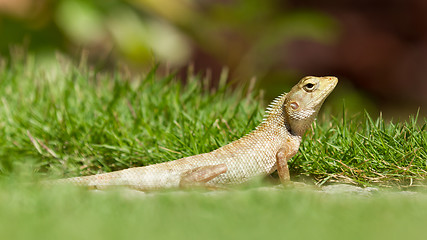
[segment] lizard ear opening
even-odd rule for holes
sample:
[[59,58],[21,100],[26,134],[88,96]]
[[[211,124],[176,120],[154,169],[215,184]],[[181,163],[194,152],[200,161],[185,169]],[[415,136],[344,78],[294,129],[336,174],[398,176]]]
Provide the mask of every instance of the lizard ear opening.
[[293,110],[297,110],[299,108],[299,104],[297,102],[293,101],[291,103],[290,101],[290,106]]

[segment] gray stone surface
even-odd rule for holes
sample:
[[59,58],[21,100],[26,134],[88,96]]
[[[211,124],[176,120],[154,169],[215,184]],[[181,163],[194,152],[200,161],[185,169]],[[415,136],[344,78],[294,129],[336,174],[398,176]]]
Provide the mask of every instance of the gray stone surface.
[[[372,187],[360,187],[348,184],[333,184],[319,187],[319,186],[296,182],[294,182],[285,187],[281,185],[257,187],[240,190],[237,189],[209,191],[201,191],[200,193],[207,196],[215,196],[223,194],[227,194],[234,191],[283,191],[284,189],[294,191],[311,192],[320,194],[341,196],[352,195],[350,196],[370,197],[374,195],[403,196],[408,196],[410,197],[426,195],[419,192],[409,191],[402,191]],[[125,188],[113,189],[125,198],[144,198],[158,195],[171,194],[181,195],[189,193],[185,190],[178,190],[170,192],[148,192],[148,193],[136,190]],[[95,193],[100,194],[105,194],[109,190],[91,190]]]

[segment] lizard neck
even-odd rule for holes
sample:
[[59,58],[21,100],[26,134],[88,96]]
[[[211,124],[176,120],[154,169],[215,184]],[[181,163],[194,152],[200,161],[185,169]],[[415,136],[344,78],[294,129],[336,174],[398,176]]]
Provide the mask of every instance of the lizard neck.
[[293,131],[290,124],[289,125],[287,114],[285,110],[285,105],[286,93],[283,93],[282,95],[273,100],[271,104],[267,108],[266,115],[265,115],[262,123],[257,127],[257,131],[275,131],[279,135],[283,136],[286,138],[301,138],[299,132]]
[[256,132],[269,132],[277,136],[281,136],[284,141],[292,141],[299,144],[306,130],[307,126],[299,126],[302,124],[291,124],[290,120],[289,115],[286,111],[286,98],[287,94],[283,92],[283,94],[276,98],[271,103],[268,107],[262,123],[257,127]]

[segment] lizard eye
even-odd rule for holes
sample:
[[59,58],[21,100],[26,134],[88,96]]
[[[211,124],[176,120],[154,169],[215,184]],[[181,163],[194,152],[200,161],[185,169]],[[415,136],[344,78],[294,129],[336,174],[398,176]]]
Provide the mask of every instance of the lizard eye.
[[315,86],[316,85],[312,83],[308,83],[304,85],[303,88],[305,91],[310,92],[314,90]]

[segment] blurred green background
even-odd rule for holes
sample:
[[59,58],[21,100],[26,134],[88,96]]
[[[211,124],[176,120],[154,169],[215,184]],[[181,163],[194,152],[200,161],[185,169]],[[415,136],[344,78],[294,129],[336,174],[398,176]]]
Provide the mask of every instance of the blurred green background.
[[364,107],[372,113],[383,112],[386,118],[395,117],[406,119],[407,115],[415,113],[420,106],[424,116],[427,101],[427,2],[422,0],[393,1],[377,0],[364,1],[356,0],[341,1],[289,0],[285,1],[273,0],[257,1],[251,0],[72,0],[0,0],[0,53],[3,58],[18,57],[29,53],[35,55],[39,64],[48,66],[57,59],[58,52],[76,61],[85,58],[91,67],[108,71],[119,68],[129,73],[142,72],[152,67],[155,62],[161,62],[161,72],[177,71],[184,79],[189,65],[197,73],[209,75],[215,82],[219,77],[223,68],[227,68],[233,81],[244,82],[256,77],[258,86],[264,90],[268,101],[290,87],[301,77],[307,75],[334,75],[340,78],[340,85],[328,101],[336,103],[336,108],[341,108],[344,99],[346,107],[352,112],[360,112]]

